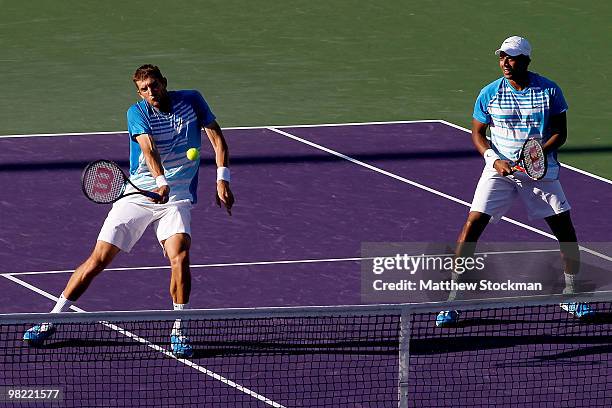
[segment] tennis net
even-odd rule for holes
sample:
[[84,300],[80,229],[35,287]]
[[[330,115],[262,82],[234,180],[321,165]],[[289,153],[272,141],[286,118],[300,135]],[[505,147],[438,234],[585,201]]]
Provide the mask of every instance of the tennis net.
[[[0,315],[0,407],[43,406],[79,407],[92,406],[124,406],[307,407],[483,407],[487,406],[546,407],[573,406],[608,407],[612,405],[612,303],[589,297],[597,315],[586,321],[575,319],[560,309],[558,297],[495,301],[469,301],[439,304],[209,310],[10,315]],[[177,316],[182,320],[196,352],[190,359],[178,359],[169,351],[170,332]],[[58,332],[41,347],[28,347],[21,341],[24,330],[42,321],[55,323]],[[434,320],[439,309],[461,309],[461,320],[455,327],[437,328]],[[41,394],[41,390],[58,390],[56,397]]]

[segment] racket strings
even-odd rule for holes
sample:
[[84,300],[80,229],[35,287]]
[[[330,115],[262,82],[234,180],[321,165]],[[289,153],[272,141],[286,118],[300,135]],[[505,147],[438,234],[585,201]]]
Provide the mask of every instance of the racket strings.
[[525,170],[529,176],[538,179],[544,175],[546,171],[546,163],[544,154],[541,145],[534,139],[530,139],[532,140],[527,141],[524,147],[523,163]]
[[123,174],[120,168],[115,163],[104,161],[98,161],[89,166],[85,171],[83,178],[83,189],[86,195],[92,200],[99,203],[112,203],[122,195],[125,187],[125,182]]

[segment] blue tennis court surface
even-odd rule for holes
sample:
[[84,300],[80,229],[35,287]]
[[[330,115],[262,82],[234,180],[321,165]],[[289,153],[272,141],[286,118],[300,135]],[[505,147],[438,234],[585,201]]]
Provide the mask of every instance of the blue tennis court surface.
[[[465,130],[442,121],[388,123],[228,129],[223,130],[230,148],[233,190],[237,199],[232,218],[213,204],[215,171],[211,151],[205,152],[200,174],[199,202],[192,214],[192,308],[220,308],[277,306],[338,305],[363,303],[360,294],[360,262],[362,242],[453,242],[464,222],[483,163]],[[80,172],[89,161],[104,158],[115,161],[127,169],[128,137],[124,132],[84,135],[64,135],[0,138],[0,185],[4,186],[0,205],[3,227],[0,231],[0,291],[5,294],[0,302],[1,313],[44,312],[50,310],[74,268],[89,255],[109,207],[92,204],[80,191]],[[108,270],[98,277],[77,305],[85,311],[116,310],[171,309],[169,269],[152,231],[147,231],[131,253],[120,255]],[[611,181],[565,166],[560,179],[573,208],[571,213],[581,242],[612,242],[608,223],[612,189]],[[529,221],[519,201],[503,221],[487,228],[482,241],[552,242],[546,223]],[[612,253],[583,253],[584,257],[609,270]]]

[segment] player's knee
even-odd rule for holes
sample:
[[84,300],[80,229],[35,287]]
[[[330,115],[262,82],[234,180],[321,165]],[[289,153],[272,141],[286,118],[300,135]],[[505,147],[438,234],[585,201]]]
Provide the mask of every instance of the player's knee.
[[481,231],[484,229],[481,222],[477,220],[467,220],[464,225],[462,231],[462,236],[464,236],[466,241],[471,241],[471,238],[475,236],[479,236]]
[[464,224],[463,229],[465,232],[469,232],[473,229],[475,224],[476,224],[474,220],[472,220],[468,219]]
[[458,243],[467,242],[476,242],[479,238],[481,234],[484,230],[490,219],[490,216],[486,214],[477,212],[470,212],[466,221],[457,240]]
[[83,274],[87,276],[94,276],[98,274],[104,270],[108,264],[107,262],[104,262],[98,258],[92,256],[88,259],[86,263],[86,267],[83,271]]
[[563,257],[566,258],[575,260],[579,260],[580,258],[580,251],[579,246],[577,242],[560,242],[560,250]]
[[575,232],[572,228],[568,228],[568,229],[560,231],[556,231],[555,237],[557,238],[559,242],[566,246],[570,247],[574,247],[578,248],[577,239]]
[[110,263],[114,257],[110,254],[97,251],[94,251],[91,255],[86,262],[86,267],[84,271],[85,275],[96,275],[103,271]]
[[467,219],[466,224],[477,225],[488,224],[491,218],[491,216],[487,214],[481,212],[475,211],[471,211],[468,215]]
[[577,239],[576,232],[571,219],[570,211],[565,211],[565,212],[558,214],[545,218],[545,220],[548,224],[558,241],[564,243],[576,243]]
[[478,229],[484,229],[489,222],[491,217],[487,214],[476,212],[471,212],[466,220],[464,228],[469,230]]
[[179,251],[169,256],[169,261],[170,259],[171,266],[176,267],[184,266],[185,264],[189,262],[189,255],[188,251],[184,250],[183,251]]
[[119,251],[119,249],[113,245],[99,241],[93,251],[88,260],[89,268],[98,272],[99,272],[106,268],[112,261],[116,255]]

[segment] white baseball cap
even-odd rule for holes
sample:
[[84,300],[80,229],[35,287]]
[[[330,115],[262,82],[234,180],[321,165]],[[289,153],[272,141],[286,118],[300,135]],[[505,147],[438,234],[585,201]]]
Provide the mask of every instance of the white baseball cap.
[[514,57],[519,55],[523,55],[530,56],[531,52],[531,47],[529,43],[525,38],[518,36],[511,36],[503,41],[499,49],[495,51],[495,55],[499,56],[501,52],[503,52],[510,56]]

